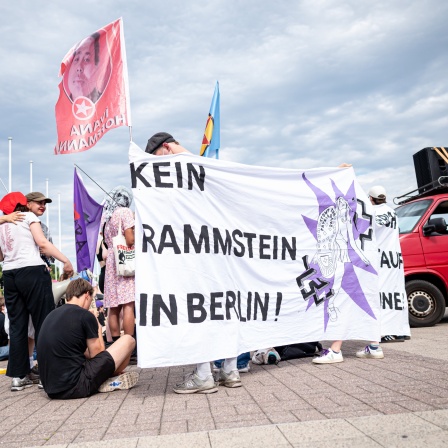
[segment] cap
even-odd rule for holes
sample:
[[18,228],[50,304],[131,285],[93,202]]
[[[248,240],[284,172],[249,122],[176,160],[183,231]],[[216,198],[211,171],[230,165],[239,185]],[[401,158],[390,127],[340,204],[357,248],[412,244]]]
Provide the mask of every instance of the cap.
[[371,187],[368,193],[369,196],[376,199],[385,199],[386,197],[386,191],[384,187],[382,186],[375,186]]
[[12,192],[4,196],[0,202],[0,210],[4,212],[5,214],[9,214],[13,212],[17,205],[20,204],[26,206],[27,204],[27,199],[22,193],[18,192]]
[[26,195],[27,202],[34,201],[38,202],[46,200],[44,201],[47,203],[51,203],[52,201],[51,199],[46,197],[46,196],[39,192],[31,192]]
[[160,132],[155,134],[149,139],[146,147],[145,152],[152,154],[153,154],[156,149],[160,147],[163,143],[169,143],[174,142],[176,141],[171,134],[164,132]]
[[96,300],[96,307],[98,308],[103,307],[103,302],[100,300]]

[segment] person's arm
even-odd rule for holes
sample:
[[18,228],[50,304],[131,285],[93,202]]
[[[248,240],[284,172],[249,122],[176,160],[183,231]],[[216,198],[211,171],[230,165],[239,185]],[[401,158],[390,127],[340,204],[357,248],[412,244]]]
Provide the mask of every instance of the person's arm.
[[0,261],[1,263],[4,259],[4,258],[1,248],[0,249]]
[[95,338],[87,339],[87,349],[85,353],[86,358],[90,359],[94,357],[105,350],[105,346],[102,333],[102,327],[98,321],[98,338]]
[[124,234],[126,241],[127,246],[131,247],[132,246],[133,246],[135,242],[135,238],[134,227],[127,229],[124,232]]
[[30,224],[30,230],[35,242],[44,253],[55,258],[60,261],[64,264],[63,268],[63,272],[70,277],[73,275],[73,267],[71,263],[68,258],[64,255],[50,242],[44,236],[40,222],[34,222]]
[[25,216],[23,213],[19,212],[13,212],[13,213],[6,215],[0,216],[0,225],[4,223],[8,222],[16,224],[16,221],[23,221],[25,217]]

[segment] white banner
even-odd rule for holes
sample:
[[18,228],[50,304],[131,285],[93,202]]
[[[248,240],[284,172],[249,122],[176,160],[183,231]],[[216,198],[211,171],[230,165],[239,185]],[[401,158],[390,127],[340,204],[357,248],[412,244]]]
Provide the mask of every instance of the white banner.
[[379,249],[380,263],[379,270],[379,296],[382,309],[381,314],[381,332],[382,336],[389,335],[410,335],[408,308],[407,297],[405,289],[405,282],[403,262],[399,238],[399,231],[396,212],[386,204],[374,205],[374,214],[376,223],[374,227],[374,231]]
[[188,364],[235,356],[246,351],[298,342],[344,339],[380,340],[378,286],[378,250],[373,233],[373,207],[355,179],[353,169],[327,168],[308,170],[297,170],[250,166],[184,154],[165,156],[150,156],[131,142],[130,153],[131,174],[136,210],[136,310],[139,367],[152,367]]

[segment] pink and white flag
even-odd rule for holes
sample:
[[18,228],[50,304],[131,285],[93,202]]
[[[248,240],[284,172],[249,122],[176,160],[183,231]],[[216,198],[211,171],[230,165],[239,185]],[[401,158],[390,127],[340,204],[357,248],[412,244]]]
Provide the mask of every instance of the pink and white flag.
[[108,130],[121,126],[131,126],[131,118],[129,96],[129,87],[122,19],[120,18],[92,34],[76,44],[67,54],[62,61],[59,76],[63,77],[59,86],[60,94],[55,109],[57,128],[58,140],[54,150],[55,154],[64,154],[82,152],[94,146]]

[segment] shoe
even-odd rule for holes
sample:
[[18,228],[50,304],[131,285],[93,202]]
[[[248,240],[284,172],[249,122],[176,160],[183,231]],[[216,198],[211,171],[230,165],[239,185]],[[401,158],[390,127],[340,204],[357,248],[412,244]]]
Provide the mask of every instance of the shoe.
[[40,380],[40,377],[38,367],[36,364],[30,371],[29,375],[29,379],[34,383],[32,384],[38,384]]
[[404,342],[404,339],[398,339],[392,335],[386,335],[381,338],[381,342],[383,343],[394,342]]
[[175,385],[173,389],[174,392],[180,394],[185,394],[202,393],[207,394],[217,392],[218,388],[212,375],[210,375],[204,380],[199,378],[196,371],[194,371],[191,373],[186,375],[181,383]]
[[400,336],[394,335],[394,338],[398,341],[402,340],[402,341],[406,340],[406,337],[404,336]]
[[337,353],[330,349],[323,349],[320,356],[316,357],[312,360],[313,363],[318,364],[336,363],[343,362],[343,359],[342,352]]
[[410,340],[411,338],[411,336],[403,336],[404,340]]
[[362,350],[360,350],[356,352],[356,357],[361,358],[366,358],[383,359],[384,355],[383,351],[381,347],[379,347],[376,349],[371,349],[370,345],[368,345]]
[[24,376],[26,377],[21,378],[17,377],[12,379],[11,387],[11,391],[20,391],[26,388],[30,387],[34,384],[32,380],[31,381],[28,375]]
[[134,371],[129,372],[125,372],[117,376],[110,378],[106,381],[99,387],[98,391],[102,393],[109,392],[116,390],[126,390],[131,388],[137,383],[139,378],[139,374]]
[[38,389],[42,389],[43,391],[44,387],[40,379],[39,380],[38,385]]
[[264,364],[272,364],[270,365],[277,364],[281,359],[281,358],[277,351],[273,348],[272,347],[270,348],[257,350],[254,354],[252,358],[252,362],[259,365]]
[[222,385],[226,387],[232,388],[241,387],[242,385],[240,377],[238,370],[233,370],[229,373],[227,373],[221,368],[217,374],[215,378],[219,385]]

